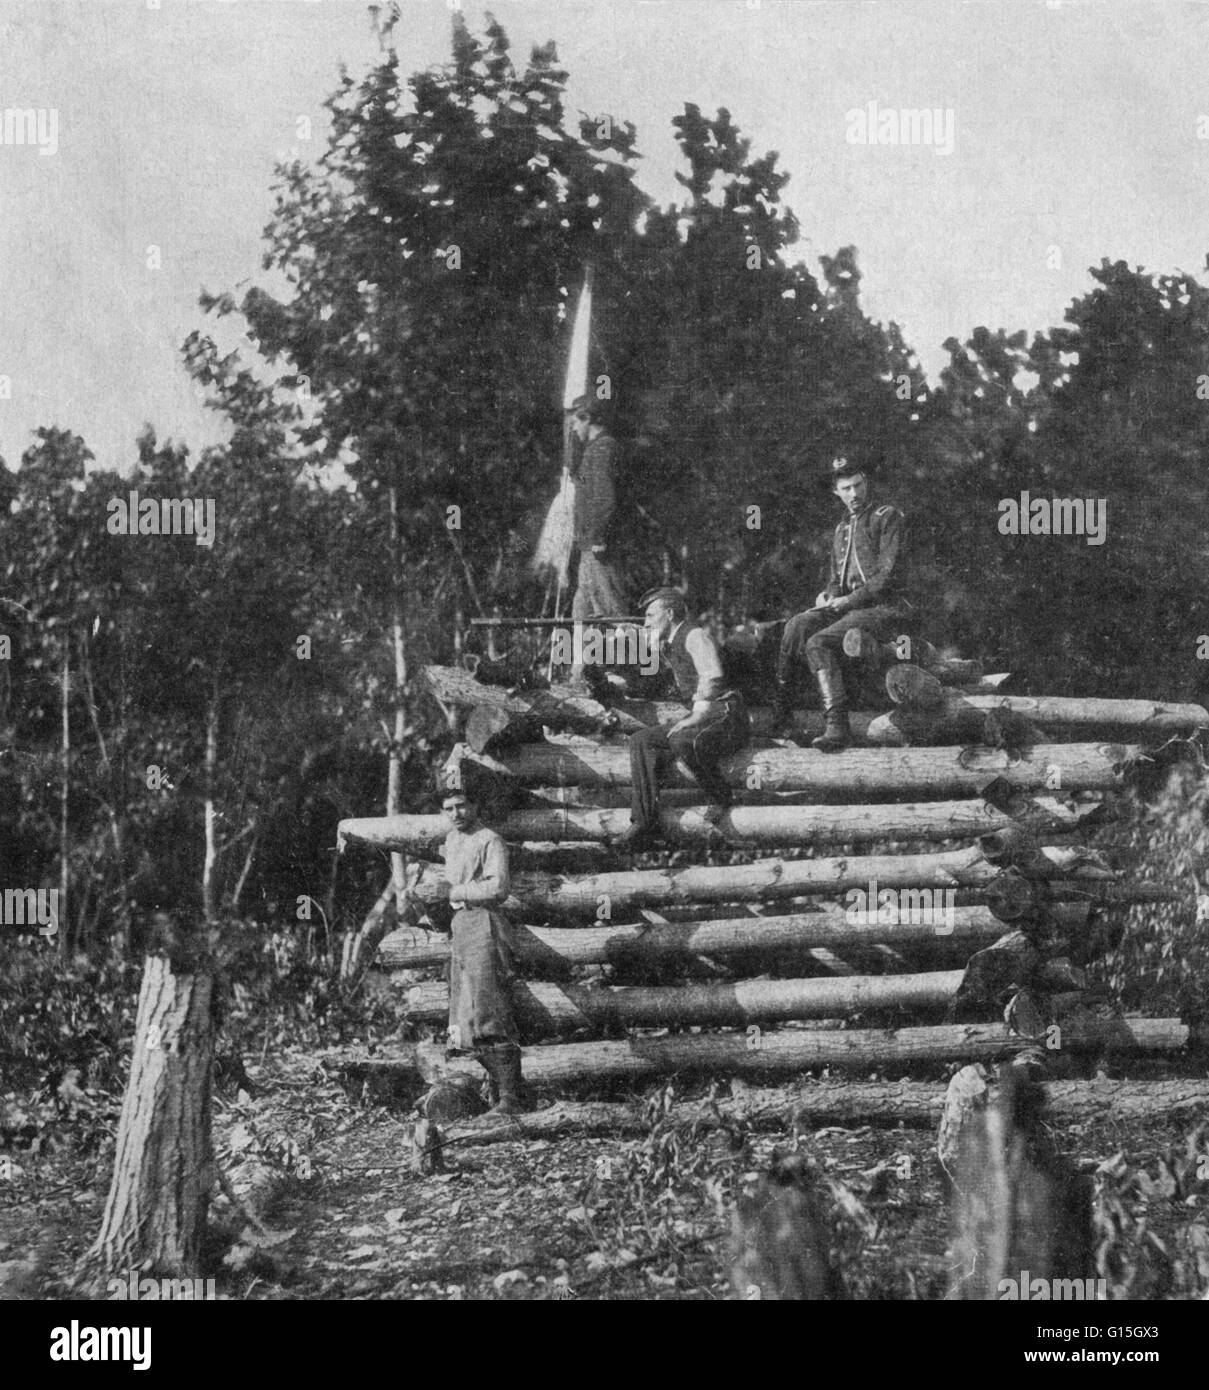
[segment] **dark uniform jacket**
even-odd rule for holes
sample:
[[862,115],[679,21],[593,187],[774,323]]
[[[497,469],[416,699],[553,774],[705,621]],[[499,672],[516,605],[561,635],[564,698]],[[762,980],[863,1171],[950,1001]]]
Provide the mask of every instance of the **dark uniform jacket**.
[[850,515],[838,524],[834,534],[826,594],[830,597],[844,597],[846,609],[898,603],[905,599],[905,518],[899,509],[890,504],[877,505],[870,503],[854,516]]
[[617,440],[607,434],[602,434],[586,443],[576,479],[574,538],[580,548],[586,550],[596,545],[607,545],[610,538],[610,525],[616,505],[616,486],[619,461]]

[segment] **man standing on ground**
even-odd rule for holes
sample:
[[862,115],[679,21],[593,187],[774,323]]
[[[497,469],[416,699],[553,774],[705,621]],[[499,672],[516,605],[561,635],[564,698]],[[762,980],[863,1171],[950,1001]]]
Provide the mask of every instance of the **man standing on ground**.
[[613,843],[624,848],[641,848],[660,834],[658,794],[660,773],[677,757],[682,759],[711,802],[708,817],[716,825],[734,798],[719,765],[721,759],[745,746],[750,728],[743,698],[727,684],[717,643],[704,629],[688,623],[685,597],[676,588],[660,587],[645,594],[639,604],[645,611],[644,625],[658,641],[660,660],[671,668],[680,697],[693,706],[690,713],[674,725],[643,728],[630,738],[632,802],[630,827]]
[[911,609],[903,594],[905,518],[894,505],[875,506],[869,495],[868,469],[839,456],[830,466],[831,487],[847,513],[834,532],[827,586],[818,597],[814,608],[790,617],[783,634],[777,668],[776,728],[788,724],[803,660],[817,682],[826,721],[823,735],[813,741],[813,746],[823,752],[839,751],[851,743],[843,675],[839,660],[845,633],[857,626],[883,641],[896,636]]
[[497,833],[478,822],[478,805],[466,789],[445,788],[441,808],[451,827],[443,848],[449,903],[453,909],[448,1044],[450,1052],[472,1052],[488,1073],[494,1106],[491,1115],[510,1116],[520,1113],[521,1053],[512,994],[515,971],[515,944],[511,926],[501,909],[510,891],[508,846]]

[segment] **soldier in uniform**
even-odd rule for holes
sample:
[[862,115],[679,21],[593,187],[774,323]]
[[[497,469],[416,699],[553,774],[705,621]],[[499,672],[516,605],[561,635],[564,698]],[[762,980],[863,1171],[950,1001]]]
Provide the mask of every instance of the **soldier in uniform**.
[[571,428],[584,447],[577,472],[574,517],[574,542],[578,557],[571,614],[573,621],[604,615],[618,616],[627,612],[621,580],[610,554],[611,530],[615,511],[619,462],[619,446],[607,428],[607,403],[581,396],[573,406]]
[[472,787],[443,789],[442,810],[451,827],[443,846],[448,901],[452,910],[452,947],[449,974],[450,997],[448,1043],[450,1052],[473,1052],[488,1074],[494,1107],[490,1115],[509,1116],[520,1113],[521,1053],[512,993],[515,974],[515,944],[512,928],[501,908],[510,891],[508,846],[496,832],[480,824]]
[[630,741],[632,798],[630,827],[614,843],[636,849],[659,835],[658,775],[677,757],[683,760],[710,800],[708,816],[715,825],[733,801],[731,791],[718,765],[721,759],[743,747],[749,736],[749,723],[743,696],[729,687],[724,674],[720,650],[709,632],[687,621],[687,606],[683,595],[675,588],[661,587],[650,591],[640,600],[646,628],[655,634],[661,660],[670,667],[680,696],[692,705],[691,712],[672,726],[647,727],[633,734]]
[[837,751],[851,744],[846,698],[839,658],[845,633],[858,626],[884,641],[896,635],[911,609],[903,594],[905,517],[893,505],[876,505],[869,497],[868,469],[841,456],[830,464],[831,487],[847,513],[834,532],[827,587],[818,595],[814,608],[790,617],[782,637],[777,664],[776,726],[783,727],[788,721],[803,661],[817,681],[825,717],[825,731],[812,745],[823,752]]

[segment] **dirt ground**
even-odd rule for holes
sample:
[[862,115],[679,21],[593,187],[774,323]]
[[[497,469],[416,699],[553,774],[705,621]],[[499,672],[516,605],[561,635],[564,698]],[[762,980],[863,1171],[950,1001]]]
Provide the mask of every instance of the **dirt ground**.
[[[421,1177],[411,1170],[410,1117],[352,1098],[301,1051],[249,1071],[257,1095],[216,1096],[215,1134],[224,1166],[264,1226],[257,1231],[221,1197],[214,1203],[209,1270],[221,1299],[740,1299],[730,1280],[730,1233],[735,1197],[781,1152],[799,1144],[855,1194],[870,1221],[845,1244],[842,1273],[851,1298],[938,1299],[948,1285],[946,1193],[932,1128],[833,1128],[811,1132],[690,1132],[676,1117],[695,1113],[704,1086],[683,1087],[667,1118],[655,1121],[646,1136],[500,1142],[445,1151],[446,1172]],[[108,1144],[81,1153],[80,1132],[110,1131],[117,1115],[96,1115],[81,1101],[77,1113],[51,1128],[41,1152],[12,1154],[18,1164],[0,1186],[0,1277],[10,1297],[67,1297],[72,1266],[98,1228],[108,1179]],[[1066,1155],[1088,1167],[1121,1154],[1130,1171],[1154,1166],[1185,1143],[1193,1125],[1160,1116],[1145,1122],[1065,1125],[1059,1135]],[[1209,1180],[1156,1187],[1144,1203],[1146,1228],[1167,1245],[1209,1204]],[[1181,1290],[1178,1279],[1164,1296],[1193,1297],[1197,1289],[1195,1273]],[[783,1087],[787,1114],[798,1084]]]

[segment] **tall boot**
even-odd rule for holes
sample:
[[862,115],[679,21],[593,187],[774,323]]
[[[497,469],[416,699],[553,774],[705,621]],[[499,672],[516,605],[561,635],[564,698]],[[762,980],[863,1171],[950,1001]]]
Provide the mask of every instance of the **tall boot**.
[[772,707],[772,722],[770,733],[774,736],[789,734],[792,730],[792,719],[796,681],[793,658],[781,651],[776,665],[774,691]]
[[812,740],[812,746],[820,751],[829,753],[839,751],[851,745],[851,735],[846,706],[846,698],[842,675],[834,669],[822,668],[815,673],[822,701],[825,717],[825,729],[821,736]]
[[793,726],[793,681],[789,678],[778,675],[775,683],[772,707],[772,720],[770,732],[774,737],[790,733]]
[[479,1049],[479,1060],[488,1073],[493,1107],[487,1114],[506,1117],[523,1113],[520,1098],[521,1076],[521,1050],[516,1044],[505,1043],[486,1046]]

